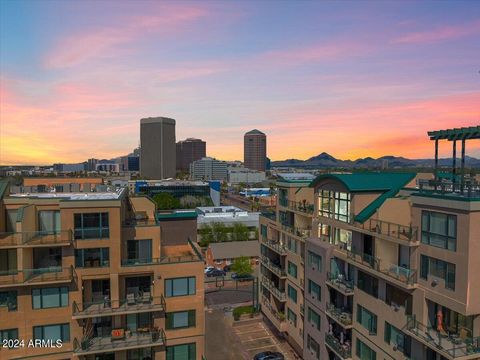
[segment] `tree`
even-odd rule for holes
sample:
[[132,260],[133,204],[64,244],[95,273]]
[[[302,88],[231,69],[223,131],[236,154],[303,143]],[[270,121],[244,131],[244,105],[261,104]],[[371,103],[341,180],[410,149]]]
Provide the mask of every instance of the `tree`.
[[175,209],[180,207],[180,203],[178,199],[176,199],[172,194],[162,192],[155,195],[154,194],[153,200],[157,205],[157,209],[160,210],[166,210]]
[[241,256],[243,257],[236,258],[233,263],[231,267],[234,272],[241,276],[250,275],[253,273],[253,269],[250,260],[250,258],[245,256]]
[[244,241],[249,240],[249,230],[247,226],[243,224],[239,223],[235,223],[231,229],[232,231],[232,240],[235,241]]

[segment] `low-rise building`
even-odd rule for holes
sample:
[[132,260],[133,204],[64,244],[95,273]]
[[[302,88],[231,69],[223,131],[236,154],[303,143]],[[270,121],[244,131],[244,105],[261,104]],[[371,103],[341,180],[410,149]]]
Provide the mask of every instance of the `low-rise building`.
[[258,264],[260,253],[260,245],[257,239],[252,241],[233,241],[217,243],[211,243],[207,248],[205,257],[207,265],[222,269],[226,266],[230,265],[237,259],[241,257],[246,257],[250,258],[250,263],[254,266]]
[[190,178],[193,180],[227,180],[228,176],[227,163],[223,161],[220,161],[210,157],[205,157],[201,159],[194,161],[190,164]]
[[261,183],[266,180],[265,172],[254,170],[249,169],[241,167],[228,167],[228,177],[227,182],[232,185],[241,183],[248,184],[256,184]]

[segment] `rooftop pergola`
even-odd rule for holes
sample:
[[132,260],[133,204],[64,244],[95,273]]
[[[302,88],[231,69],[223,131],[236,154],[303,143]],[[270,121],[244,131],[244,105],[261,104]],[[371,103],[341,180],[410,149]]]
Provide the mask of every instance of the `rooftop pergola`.
[[452,182],[454,186],[457,180],[456,177],[457,168],[456,164],[457,156],[456,152],[457,150],[457,141],[461,141],[461,170],[460,187],[463,194],[465,181],[465,158],[466,142],[467,140],[480,139],[480,126],[474,126],[470,127],[467,127],[433,131],[428,132],[430,139],[435,141],[435,182],[439,181],[438,174],[438,146],[439,140],[443,140],[452,141]]

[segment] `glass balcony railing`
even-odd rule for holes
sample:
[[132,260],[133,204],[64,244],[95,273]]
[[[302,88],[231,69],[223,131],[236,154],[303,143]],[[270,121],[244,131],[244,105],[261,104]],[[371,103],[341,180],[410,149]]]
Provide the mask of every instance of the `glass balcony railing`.
[[273,211],[262,211],[260,215],[271,220],[276,221],[276,213]]
[[406,328],[409,334],[422,340],[430,346],[431,348],[449,358],[458,358],[480,354],[480,337],[471,337],[469,329],[463,328],[457,333],[449,332],[445,330],[440,331],[432,326],[428,326],[416,321],[415,316],[408,316]]
[[77,319],[82,318],[87,318],[99,316],[109,316],[125,314],[131,312],[139,313],[140,312],[144,312],[165,311],[166,307],[164,296],[156,297],[152,297],[149,293],[145,293],[141,296],[128,298],[121,300],[111,300],[107,297],[102,301],[93,302],[77,303],[74,300],[72,307],[72,316]]
[[287,251],[286,247],[279,242],[278,241],[268,240],[265,236],[261,236],[261,238],[262,244],[266,246],[270,249],[281,255],[286,255]]
[[61,266],[57,267],[42,268],[15,270],[0,271],[0,287],[6,287],[14,285],[20,286],[21,285],[48,283],[66,282],[70,282],[76,278],[75,269],[71,266],[62,268]]
[[302,228],[296,227],[289,225],[283,224],[281,225],[282,229],[282,230],[286,231],[294,235],[299,237],[306,238],[311,236],[312,230],[311,228]]
[[376,257],[369,254],[358,252],[352,249],[353,250],[346,250],[347,256],[350,259],[358,263],[369,267],[376,270],[379,270],[379,265],[380,259],[376,258]]
[[6,232],[0,233],[0,247],[34,246],[37,245],[67,245],[72,244],[72,233],[69,229],[64,231],[29,231],[14,233],[10,232]]
[[95,354],[133,349],[146,348],[154,346],[161,346],[166,344],[166,337],[163,329],[154,329],[143,329],[142,331],[138,330],[134,332],[127,329],[116,329],[112,330],[112,336],[104,337],[97,337],[85,338],[80,341],[75,338],[73,342],[74,350],[74,354],[84,355]]
[[351,326],[352,324],[352,312],[349,310],[341,309],[330,303],[327,303],[326,306],[327,314],[334,319],[339,323],[345,326]]
[[403,267],[394,264],[390,264],[381,262],[381,272],[407,285],[412,285],[416,283],[417,279],[417,271]]
[[310,215],[314,213],[314,205],[306,202],[302,202],[290,201],[287,200],[283,201],[279,201],[280,206],[285,207],[291,210],[301,212],[306,214],[310,214]]
[[349,341],[347,340],[343,340],[343,344],[341,340],[336,338],[333,334],[327,334],[329,333],[325,334],[325,342],[337,355],[343,359],[350,359],[351,357],[351,345]]
[[261,255],[262,265],[264,266],[272,272],[279,277],[285,277],[287,276],[285,271],[277,264],[272,261],[271,259],[264,255]]

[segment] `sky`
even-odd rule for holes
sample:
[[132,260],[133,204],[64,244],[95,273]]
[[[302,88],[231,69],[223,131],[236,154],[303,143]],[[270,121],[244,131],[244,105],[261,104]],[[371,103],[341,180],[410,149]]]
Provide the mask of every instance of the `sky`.
[[[273,160],[292,158],[305,159],[325,151],[340,159],[390,155],[420,158],[433,158],[434,147],[426,131],[480,124],[480,1],[205,1],[181,2],[134,0],[106,1],[44,1],[0,0],[0,164],[49,164],[61,162],[80,162],[90,158],[111,158],[127,154],[139,145],[139,119],[152,116],[166,116],[176,119],[176,138],[197,137],[207,141],[207,155],[226,160],[243,159],[243,133],[255,128],[267,133],[267,155]],[[480,140],[467,143],[467,155],[480,157]],[[451,143],[441,143],[440,155],[451,155]]]

